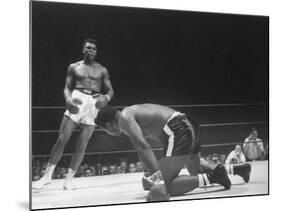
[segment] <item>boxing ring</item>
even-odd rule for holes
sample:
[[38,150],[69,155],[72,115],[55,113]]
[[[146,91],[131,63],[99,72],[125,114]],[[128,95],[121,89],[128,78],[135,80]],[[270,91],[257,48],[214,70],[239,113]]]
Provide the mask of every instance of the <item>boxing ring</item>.
[[[77,188],[76,190],[68,191],[63,190],[62,186],[63,184],[63,179],[55,180],[43,189],[39,191],[32,190],[32,208],[35,209],[56,208],[82,206],[84,206],[129,203],[138,203],[145,202],[146,196],[148,192],[143,190],[141,181],[142,173],[129,173],[127,174],[109,175],[92,177],[74,178],[74,184]],[[202,188],[198,188],[182,196],[172,197],[171,200],[186,200],[195,199],[240,196],[263,194],[268,194],[268,161],[256,161],[251,163],[252,165],[252,171],[249,184],[245,184],[241,177],[229,175],[233,186],[230,190],[225,191],[222,186],[215,185],[207,187],[206,189]]]
[[[99,176],[78,178],[74,178],[74,184],[77,189],[72,191],[62,190],[63,179],[55,179],[52,183],[41,190],[31,190],[31,199],[32,209],[62,208],[65,207],[90,206],[129,203],[138,203],[145,202],[146,196],[148,192],[143,190],[141,181],[142,173],[128,173],[126,174],[120,174]],[[268,139],[268,104],[260,103],[262,104],[219,104],[197,105],[172,105],[176,110],[185,111],[185,109],[191,109],[191,113],[199,113],[197,120],[203,133],[202,140],[203,138],[202,150],[213,151],[222,150],[228,150],[227,155],[236,144],[242,144],[245,138],[245,132],[254,127],[258,127]],[[220,185],[213,185],[205,189],[199,188],[182,196],[176,197],[172,197],[171,200],[185,200],[205,198],[211,198],[268,194],[268,161],[252,161],[252,171],[249,184],[245,184],[240,176],[229,176],[232,183],[232,189],[225,191]],[[32,139],[49,134],[57,134],[58,129],[37,129],[32,131]],[[90,155],[101,155],[119,153],[135,152],[135,150],[119,150],[115,151],[87,152],[85,156]],[[65,107],[51,106],[47,107],[41,106],[34,107],[31,110],[36,112],[39,110],[43,112],[54,110],[64,111]],[[49,157],[48,153],[47,154],[32,155],[33,158],[38,157]],[[72,153],[67,152],[62,156],[71,156]],[[152,150],[157,151],[163,150],[157,147]],[[223,111],[219,112],[223,107],[227,112]],[[261,113],[266,110],[265,114]]]

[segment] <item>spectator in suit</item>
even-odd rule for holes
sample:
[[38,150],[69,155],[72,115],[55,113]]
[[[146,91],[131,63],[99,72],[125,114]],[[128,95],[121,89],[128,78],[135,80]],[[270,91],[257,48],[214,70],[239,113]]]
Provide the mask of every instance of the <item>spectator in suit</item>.
[[263,142],[262,140],[258,138],[258,132],[254,127],[251,131],[250,135],[246,138],[243,145],[243,149],[246,157],[250,160],[259,160],[263,157],[264,153],[264,149]]

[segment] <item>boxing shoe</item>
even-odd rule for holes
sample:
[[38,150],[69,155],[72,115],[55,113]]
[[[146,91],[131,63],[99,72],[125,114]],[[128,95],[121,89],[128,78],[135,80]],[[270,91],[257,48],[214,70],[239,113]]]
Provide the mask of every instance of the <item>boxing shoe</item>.
[[51,177],[49,176],[43,176],[41,179],[33,183],[32,188],[32,189],[39,190],[43,188],[45,186],[51,183]]
[[247,163],[243,163],[245,164],[237,165],[233,165],[233,173],[234,175],[238,175],[242,177],[245,182],[248,183],[250,178],[251,168],[251,164]]
[[71,179],[67,179],[64,181],[63,188],[65,190],[75,190],[76,188],[73,184],[72,179],[71,177]]
[[155,184],[151,187],[146,199],[147,202],[162,201],[169,201],[170,197],[171,196],[167,193],[164,182],[159,183]]
[[227,172],[225,168],[222,164],[218,164],[216,168],[211,172],[207,174],[209,180],[211,184],[214,183],[220,184],[220,185],[224,186],[225,190],[226,190],[230,189],[231,185],[231,184],[230,180],[227,174]]

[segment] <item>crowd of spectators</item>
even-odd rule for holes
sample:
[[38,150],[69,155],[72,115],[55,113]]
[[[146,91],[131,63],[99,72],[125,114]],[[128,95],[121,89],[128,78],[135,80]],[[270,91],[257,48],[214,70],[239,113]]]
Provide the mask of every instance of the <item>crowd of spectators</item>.
[[[76,172],[75,177],[85,177],[105,175],[121,174],[128,173],[143,172],[143,166],[140,161],[134,162],[129,162],[125,159],[120,159],[118,163],[107,163],[109,164],[99,163],[94,164],[88,163],[83,163]],[[45,170],[47,167],[47,159],[41,158],[33,158],[32,170],[33,181],[39,180],[44,174]],[[62,164],[57,166],[53,174],[52,179],[62,179],[66,177],[68,169],[66,168],[67,164]],[[211,155],[201,157],[214,164],[219,163],[224,163],[226,158],[225,154],[209,154]]]
[[[80,166],[75,175],[75,177],[86,177],[104,175],[121,174],[128,173],[143,172],[143,167],[142,163],[138,161],[136,162],[129,162],[125,159],[121,159],[118,163],[113,164],[109,164],[95,163],[97,164],[84,163]],[[47,167],[47,160],[43,158],[33,158],[32,167],[32,180],[35,181],[39,180],[44,174],[45,171]],[[61,166],[63,165],[58,165],[55,170],[52,176],[53,179],[62,179],[66,177],[68,169],[64,166],[68,166],[67,165]]]
[[217,164],[221,163],[224,164],[226,159],[226,155],[224,154],[212,153],[214,154],[209,154],[205,156],[204,155],[200,157],[203,159],[207,161],[211,164]]
[[[76,172],[75,177],[85,177],[105,175],[121,174],[128,173],[143,172],[143,166],[140,161],[134,162],[129,162],[125,159],[121,159],[118,163],[111,164],[107,164],[97,163],[98,164],[83,163]],[[237,164],[242,163],[248,161],[245,157],[242,150],[240,145],[236,145],[233,151],[230,152],[228,156],[225,154],[221,154],[215,153],[206,155],[202,155],[201,158],[206,160],[211,164],[220,164],[218,163],[227,164]],[[38,158],[34,158],[33,161],[33,168],[32,166],[33,172],[33,181],[39,180],[44,174],[44,172],[47,166],[47,160]],[[68,168],[58,165],[55,170],[53,175],[53,179],[62,179],[66,177]]]
[[243,145],[236,145],[232,151],[231,150],[227,157],[225,154],[214,154],[203,157],[206,160],[210,163],[217,164],[217,163],[228,164],[239,164],[244,163],[248,161],[263,160],[268,160],[269,155],[268,144],[268,142],[265,147],[264,149],[264,144],[262,140],[258,137],[258,132],[256,128],[252,128],[248,137],[245,138]]
[[[216,153],[210,154],[209,152],[206,156],[203,152],[200,157],[212,164],[238,164],[243,163],[247,161],[258,160],[264,160],[268,159],[268,143],[264,149],[262,140],[258,139],[257,130],[253,128],[249,136],[245,140],[243,146],[237,144],[232,151],[227,152],[229,155]],[[142,172],[144,171],[142,163],[139,161],[127,161],[130,159],[120,158],[120,160],[118,156],[117,162],[104,162],[92,163],[86,160],[79,168],[76,173],[74,177],[86,177],[104,175],[108,175],[129,173]],[[34,157],[32,163],[32,180],[35,181],[40,179],[44,174],[48,162],[47,158],[40,158]],[[53,179],[62,179],[66,177],[68,169],[65,166],[69,166],[66,159],[62,159],[62,162],[56,168],[53,174]],[[93,159],[89,159],[92,161]]]

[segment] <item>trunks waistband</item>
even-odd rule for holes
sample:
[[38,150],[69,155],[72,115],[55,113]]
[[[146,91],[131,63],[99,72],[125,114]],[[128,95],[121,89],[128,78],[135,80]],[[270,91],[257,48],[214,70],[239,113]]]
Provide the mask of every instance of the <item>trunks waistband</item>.
[[178,116],[184,116],[185,114],[177,111],[172,114],[172,115],[167,121],[166,125],[174,118]]
[[167,121],[163,129],[167,135],[171,135],[172,133],[172,132],[169,127],[168,124],[172,119],[178,116],[183,116],[186,114],[181,113],[176,111],[176,113],[175,111],[172,115]]
[[76,90],[88,95],[99,95],[100,93],[94,90],[85,88],[76,88],[73,90]]
[[[173,121],[178,121],[175,119],[182,119],[179,121],[183,121],[188,127],[188,130],[192,131],[191,132],[192,138],[193,140],[191,145],[190,152],[195,153],[199,152],[200,150],[199,130],[197,123],[192,120],[194,119],[192,119],[185,114],[180,112],[175,111],[172,115],[167,121],[163,129],[166,134],[171,137],[174,138],[173,136],[176,135],[176,137],[178,132],[181,133],[178,129],[175,129],[178,131],[173,131],[173,128],[180,128],[182,127],[175,127],[171,125],[174,125]],[[170,124],[171,128],[169,126]],[[186,129],[183,130],[186,130],[187,128]]]

